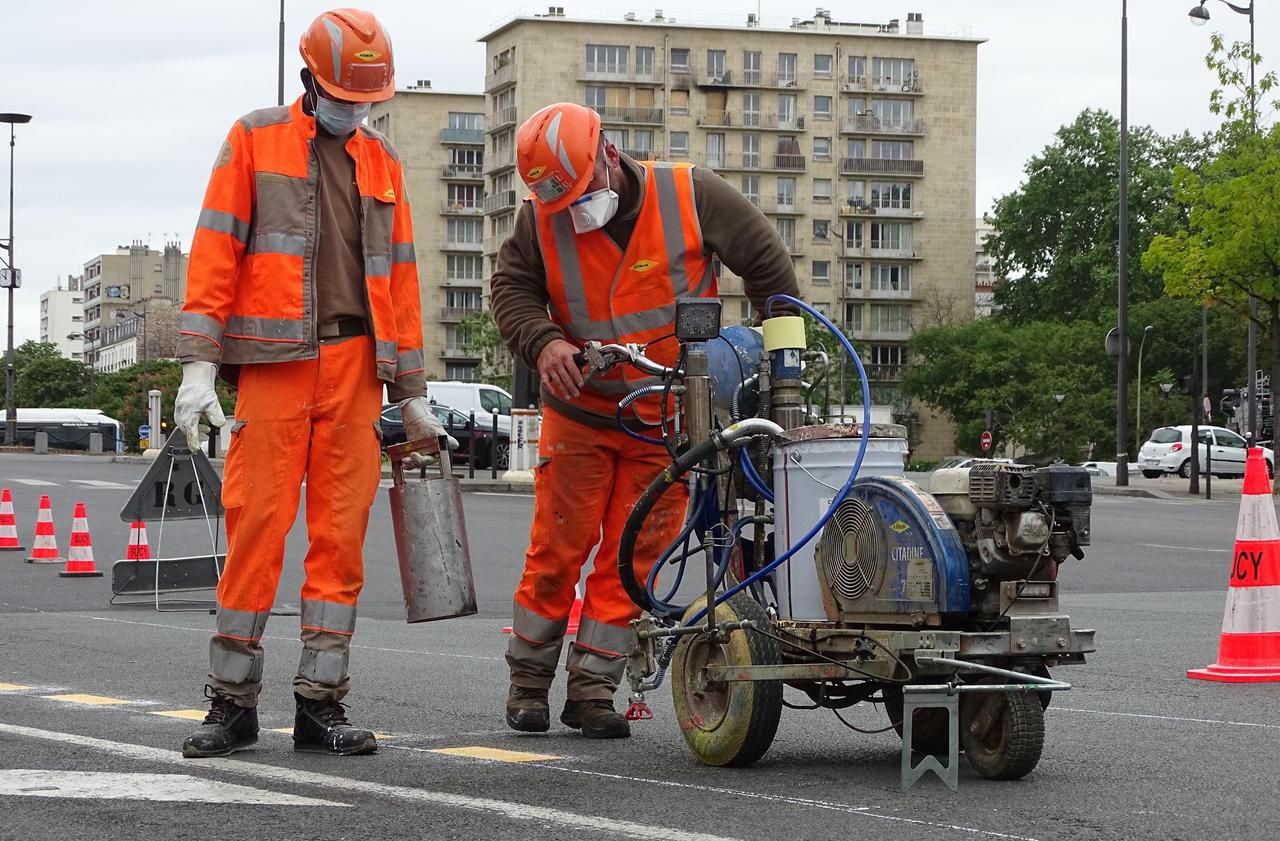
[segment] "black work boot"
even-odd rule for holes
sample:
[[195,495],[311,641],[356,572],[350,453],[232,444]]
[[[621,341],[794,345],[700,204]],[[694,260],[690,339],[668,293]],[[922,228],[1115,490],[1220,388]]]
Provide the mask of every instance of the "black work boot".
[[378,749],[373,731],[351,725],[346,716],[344,705],[335,699],[312,700],[295,693],[296,711],[293,739],[296,749],[309,750],[321,750],[338,755],[354,755],[372,753]]
[[517,686],[511,684],[506,703],[506,721],[509,727],[515,730],[525,732],[545,732],[549,730],[550,713],[547,690]]
[[624,715],[615,711],[611,700],[604,699],[581,701],[567,700],[561,716],[561,722],[568,727],[581,730],[584,737],[602,739],[626,738],[630,736],[630,725]]
[[204,694],[211,700],[210,709],[201,726],[184,741],[182,748],[183,756],[187,758],[221,757],[246,748],[257,742],[259,729],[256,708],[239,707],[231,698],[207,685]]

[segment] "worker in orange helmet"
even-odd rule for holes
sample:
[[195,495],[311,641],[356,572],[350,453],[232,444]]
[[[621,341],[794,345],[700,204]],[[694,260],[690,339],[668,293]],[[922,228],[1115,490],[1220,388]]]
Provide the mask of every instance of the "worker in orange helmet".
[[286,537],[295,520],[302,482],[306,477],[309,546],[301,595],[302,656],[295,680],[295,747],[344,755],[373,752],[378,745],[372,731],[351,725],[340,702],[349,690],[348,660],[363,572],[362,546],[380,475],[379,421],[384,385],[391,401],[400,403],[408,440],[444,434],[426,399],[420,302],[411,223],[401,163],[386,138],[362,124],[371,104],[395,93],[391,41],[379,21],[365,10],[341,9],[321,14],[301,36],[303,94],[291,105],[254,111],[234,123],[214,166],[190,254],[187,295],[179,326],[183,381],[176,399],[175,421],[195,448],[201,416],[217,427],[225,422],[214,388],[215,373],[239,385],[222,495],[229,546],[217,593],[218,613],[206,693],[212,704],[202,726],[184,741],[186,757],[223,756],[257,741],[256,707],[263,673],[262,638],[282,568]]
[[[491,285],[491,310],[508,348],[540,374],[545,412],[535,484],[534,521],[522,579],[515,594],[513,629],[507,652],[511,683],[506,704],[506,722],[515,730],[539,732],[550,729],[548,690],[552,683],[582,567],[594,549],[596,561],[587,581],[579,630],[567,659],[568,687],[561,722],[593,738],[629,737],[629,722],[612,706],[630,639],[629,622],[640,614],[623,589],[616,566],[619,540],[632,504],[670,459],[663,448],[639,442],[615,426],[618,401],[646,382],[623,368],[586,382],[574,358],[587,340],[647,344],[646,355],[670,366],[675,361],[674,304],[681,297],[716,297],[715,256],[744,280],[744,290],[759,313],[773,294],[799,295],[790,253],[773,226],[750,201],[708,169],[685,163],[638,162],[620,151],[603,133],[597,112],[573,103],[557,103],[536,112],[520,128],[516,138],[517,166],[532,194],[519,210],[511,236],[501,246]],[[672,490],[659,502],[636,546],[634,566],[640,580],[681,529],[686,497]],[[657,420],[662,411],[656,397],[638,400],[635,423]]]

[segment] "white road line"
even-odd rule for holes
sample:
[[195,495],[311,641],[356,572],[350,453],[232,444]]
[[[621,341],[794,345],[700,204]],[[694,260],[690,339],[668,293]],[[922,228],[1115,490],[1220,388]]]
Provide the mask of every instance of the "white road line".
[[102,489],[116,489],[131,490],[136,486],[102,480],[93,480],[73,479],[72,482],[78,484],[93,488]]
[[1206,719],[1148,714],[1132,713],[1060,707],[1056,705],[1051,706],[1050,711],[1153,720],[1187,723],[1222,725],[1273,730],[1280,730],[1280,724],[1271,724],[1214,719]]
[[713,794],[736,796],[756,800],[841,812],[888,821],[1002,839],[1010,841],[1038,841],[1033,838],[971,827],[884,814],[874,811],[876,807],[860,806],[757,792],[709,786],[666,780],[634,777],[543,763],[528,763],[523,767],[535,767],[632,783],[641,783],[665,787],[693,790]]
[[487,496],[513,498],[522,498],[533,499],[533,494],[526,493],[506,492],[467,491],[464,488],[464,492],[474,496]]
[[291,785],[305,785],[337,790],[345,794],[361,793],[368,795],[436,804],[445,807],[485,813],[508,820],[545,822],[581,832],[601,833],[631,838],[661,839],[665,841],[738,841],[725,837],[565,811],[553,808],[497,799],[476,797],[426,789],[387,784],[231,759],[205,759],[194,762],[183,759],[179,752],[128,743],[117,742],[74,734],[0,723],[0,732],[92,749],[141,761],[180,765],[189,770],[210,770]]
[[132,801],[226,803],[258,805],[312,806],[350,807],[349,804],[277,792],[179,774],[91,772],[36,769],[0,769],[0,795],[77,799],[122,799]]
[[1145,547],[1176,550],[1182,551],[1193,552],[1224,553],[1229,553],[1234,550],[1219,548],[1204,548],[1157,544],[1143,543],[1136,544]]
[[20,484],[31,486],[37,486],[54,487],[58,486],[58,483],[35,479],[30,479],[17,478],[10,480]]

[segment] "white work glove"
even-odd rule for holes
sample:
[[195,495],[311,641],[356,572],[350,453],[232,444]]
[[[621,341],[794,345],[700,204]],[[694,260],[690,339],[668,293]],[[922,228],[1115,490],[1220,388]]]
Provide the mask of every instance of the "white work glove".
[[188,444],[193,451],[199,449],[199,424],[201,417],[206,418],[212,427],[221,427],[227,422],[215,390],[216,365],[208,362],[193,361],[183,363],[183,380],[175,399],[175,425],[186,434]]
[[430,439],[436,439],[442,436],[448,438],[447,443],[450,450],[457,450],[460,443],[449,434],[431,410],[431,405],[426,397],[413,397],[400,402],[405,438],[407,442],[415,442]]

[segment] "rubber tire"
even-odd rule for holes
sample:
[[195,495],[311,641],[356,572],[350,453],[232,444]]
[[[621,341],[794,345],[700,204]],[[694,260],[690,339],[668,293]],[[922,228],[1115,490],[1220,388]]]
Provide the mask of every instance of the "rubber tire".
[[[739,767],[751,765],[765,755],[775,736],[782,712],[783,685],[781,681],[728,682],[728,713],[713,727],[706,727],[694,710],[686,695],[688,658],[695,643],[705,639],[701,634],[686,634],[676,646],[670,669],[672,691],[676,717],[686,743],[700,762],[713,767]],[[776,664],[780,662],[779,644],[775,639],[747,630],[739,629],[731,632],[724,646],[727,664],[737,666]],[[716,623],[749,620],[768,630],[773,624],[762,607],[745,593],[740,593],[716,607]],[[686,622],[701,611],[706,602],[705,596],[691,605],[684,618]]]
[[1179,466],[1178,473],[1179,477],[1183,479],[1189,479],[1191,474],[1190,469],[1190,459],[1188,458]]
[[[973,771],[988,779],[999,780],[1015,780],[1024,777],[1034,769],[1042,755],[1045,731],[1045,712],[1039,692],[1014,692],[1010,693],[963,693],[961,699],[961,746]],[[974,717],[986,702],[991,701],[1000,705],[999,716],[1000,738],[997,746],[991,750],[970,732]]]
[[1162,471],[1148,470],[1142,470],[1142,474],[1145,478],[1150,479],[1155,479],[1159,478],[1164,475]]
[[490,448],[489,458],[486,467],[492,466],[496,464],[497,469],[504,471],[509,469],[510,457],[510,440],[505,438],[494,441]]
[[[916,709],[913,720],[913,742],[912,749],[915,753],[934,755],[945,755],[949,750],[949,718],[945,709]],[[900,739],[903,738],[903,694],[900,686],[885,686],[882,690],[884,710]]]

